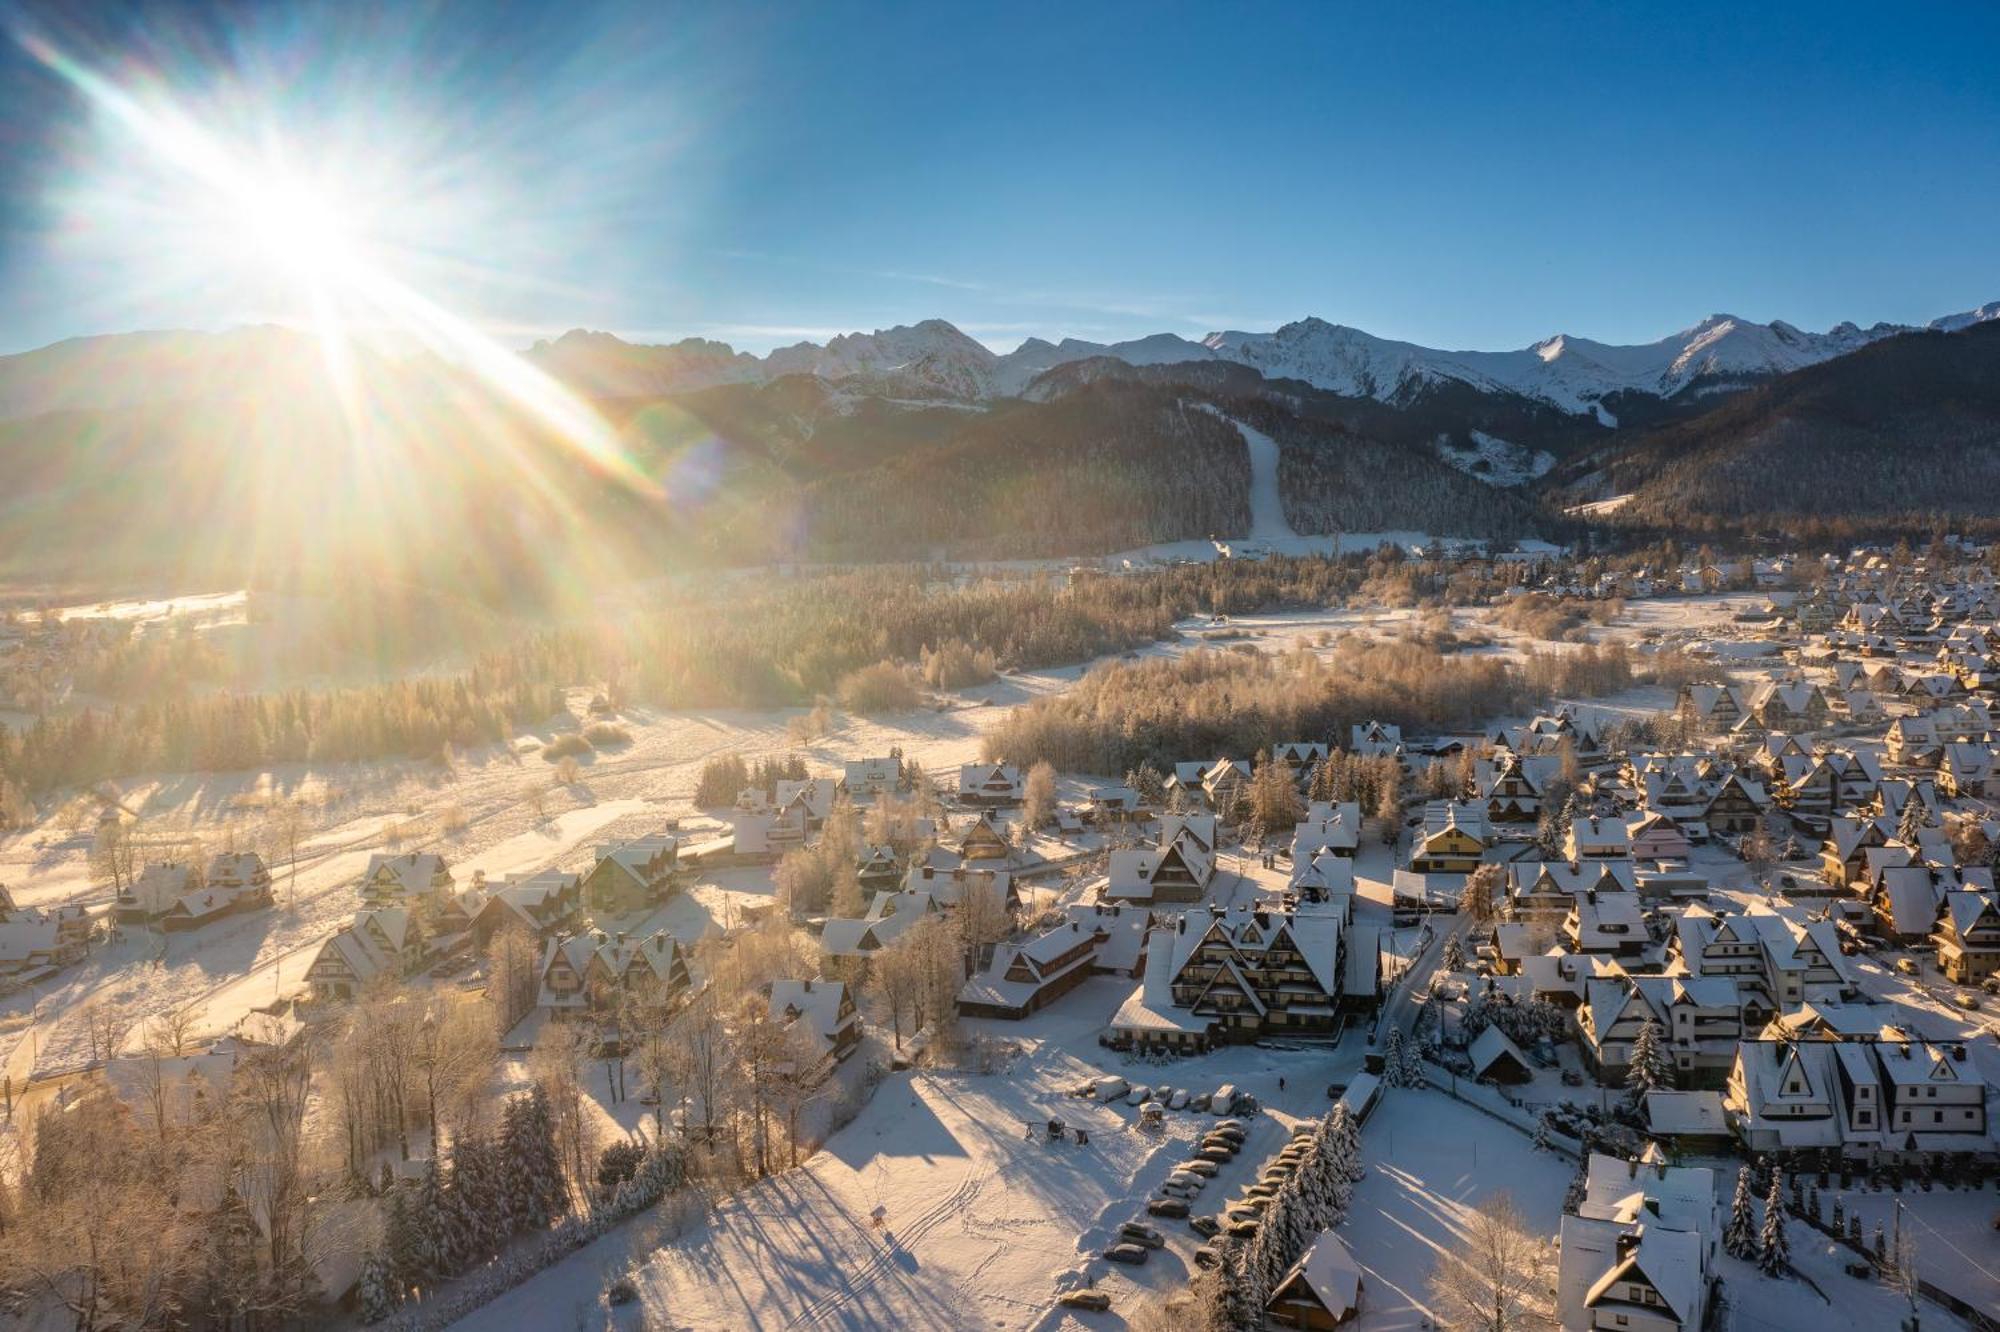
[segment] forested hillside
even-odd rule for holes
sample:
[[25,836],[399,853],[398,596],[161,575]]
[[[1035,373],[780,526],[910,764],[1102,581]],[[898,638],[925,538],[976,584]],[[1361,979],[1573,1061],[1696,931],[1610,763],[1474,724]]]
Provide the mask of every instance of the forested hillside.
[[1848,356],[1800,371],[1730,400],[1698,418],[1653,432],[1635,443],[1577,464],[1566,479],[1597,494],[1635,494],[1620,516],[1673,525],[1924,512],[1990,516],[2000,512],[2000,325],[1985,323],[1957,333],[1916,332],[1874,344]]

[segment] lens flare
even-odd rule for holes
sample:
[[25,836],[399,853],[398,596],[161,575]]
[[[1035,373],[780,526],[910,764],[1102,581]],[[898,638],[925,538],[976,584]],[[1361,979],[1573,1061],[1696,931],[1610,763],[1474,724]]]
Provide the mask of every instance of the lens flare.
[[[630,458],[616,434],[590,405],[435,298],[404,281],[367,243],[369,219],[346,203],[340,190],[289,165],[296,155],[272,133],[259,145],[232,144],[212,132],[156,82],[119,83],[77,60],[40,35],[26,32],[17,38],[29,53],[79,91],[156,161],[180,175],[200,216],[220,232],[220,244],[242,253],[243,262],[267,266],[297,288],[311,314],[331,382],[357,431],[364,429],[369,405],[356,400],[355,351],[348,345],[357,330],[432,353],[537,421],[593,469],[644,497],[658,498],[658,487]],[[516,444],[507,446],[527,479],[536,480],[536,469]]]

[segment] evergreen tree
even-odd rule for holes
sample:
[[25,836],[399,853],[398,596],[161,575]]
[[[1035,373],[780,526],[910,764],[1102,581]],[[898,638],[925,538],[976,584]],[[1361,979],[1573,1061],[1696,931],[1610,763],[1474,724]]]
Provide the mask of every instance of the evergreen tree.
[[1924,806],[1912,786],[1900,813],[1897,833],[1898,839],[1913,849],[1918,846],[1921,833],[1927,825]]
[[1634,1042],[1626,1081],[1636,1100],[1651,1090],[1672,1087],[1674,1074],[1672,1061],[1665,1048],[1663,1031],[1656,1021],[1648,1019],[1642,1026]]
[[447,1270],[454,1273],[465,1271],[485,1256],[483,1245],[489,1226],[484,1210],[486,1206],[482,1148],[476,1133],[463,1128],[451,1143],[449,1181],[443,1192],[439,1215],[439,1245]]
[[1747,1261],[1753,1261],[1758,1255],[1757,1226],[1753,1203],[1751,1172],[1748,1168],[1739,1170],[1729,1217],[1723,1236],[1723,1250],[1734,1257]]
[[384,1258],[388,1268],[393,1301],[399,1304],[411,1289],[425,1286],[429,1280],[423,1265],[424,1240],[411,1189],[399,1183],[389,1194],[389,1207],[384,1237]]
[[1766,1200],[1759,1246],[1758,1260],[1760,1269],[1768,1275],[1777,1276],[1784,1275],[1789,1268],[1789,1249],[1780,1179],[1775,1173]]
[[1454,933],[1447,937],[1440,963],[1443,970],[1450,972],[1465,971],[1465,961],[1459,936]]
[[1333,1158],[1345,1181],[1351,1183],[1359,1182],[1365,1174],[1361,1157],[1359,1123],[1345,1102],[1336,1105],[1329,1115],[1329,1124],[1333,1145]]
[[1410,1088],[1420,1088],[1427,1085],[1427,1076],[1424,1061],[1422,1044],[1418,1039],[1402,1042],[1401,1054],[1403,1065],[1402,1077],[1399,1085]]
[[448,1238],[449,1227],[446,1192],[435,1157],[427,1161],[412,1206],[417,1238],[417,1265],[423,1284],[429,1285],[451,1275],[453,1251]]
[[1381,1076],[1382,1086],[1390,1088],[1399,1088],[1406,1085],[1404,1081],[1403,1037],[1400,1028],[1392,1027],[1387,1036],[1383,1052],[1383,1068]]
[[380,1250],[370,1246],[364,1253],[360,1271],[357,1295],[360,1318],[364,1324],[376,1324],[390,1316],[396,1306],[394,1282],[390,1263]]

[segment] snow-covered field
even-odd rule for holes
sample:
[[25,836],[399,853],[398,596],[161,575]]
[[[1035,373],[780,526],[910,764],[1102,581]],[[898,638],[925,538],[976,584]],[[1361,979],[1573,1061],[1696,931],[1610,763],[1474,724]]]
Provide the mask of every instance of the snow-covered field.
[[[1074,1323],[1054,1302],[1059,1291],[1090,1283],[1112,1295],[1116,1312],[1147,1292],[1168,1293],[1186,1281],[1199,1239],[1183,1222],[1152,1218],[1169,1243],[1140,1268],[1121,1267],[1097,1257],[1124,1220],[1146,1220],[1143,1203],[1213,1118],[1188,1112],[1169,1114],[1163,1132],[1140,1130],[1134,1108],[1076,1099],[1066,1093],[1081,1081],[1108,1071],[1135,1081],[1207,1090],[1227,1080],[1260,1097],[1267,1111],[1250,1121],[1248,1146],[1203,1192],[1195,1211],[1219,1211],[1225,1198],[1241,1192],[1301,1118],[1325,1111],[1328,1070],[1358,1064],[1361,1037],[1351,1036],[1339,1052],[1235,1048],[1199,1059],[1161,1064],[1140,1062],[1096,1047],[1094,1035],[1129,990],[1130,981],[1098,977],[1026,1023],[971,1023],[1003,1052],[992,1073],[895,1073],[880,1086],[865,1109],[804,1166],[719,1200],[684,1235],[655,1248],[642,1228],[623,1232],[537,1277],[459,1325],[475,1331],[570,1325],[601,1299],[604,1272],[632,1265],[650,1326],[681,1328],[1038,1328],[1119,1326],[1116,1317]],[[1042,1126],[1052,1115],[1089,1132],[1089,1144],[1049,1143]]]

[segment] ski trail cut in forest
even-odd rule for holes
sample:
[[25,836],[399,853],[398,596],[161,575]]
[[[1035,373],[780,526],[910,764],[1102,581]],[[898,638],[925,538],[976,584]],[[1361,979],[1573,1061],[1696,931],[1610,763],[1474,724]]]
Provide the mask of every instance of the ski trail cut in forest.
[[1248,539],[1256,541],[1278,541],[1297,537],[1285,518],[1279,486],[1279,447],[1272,438],[1238,421],[1225,417],[1242,435],[1248,448],[1251,470],[1249,498],[1251,513],[1251,524]]

